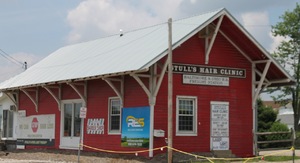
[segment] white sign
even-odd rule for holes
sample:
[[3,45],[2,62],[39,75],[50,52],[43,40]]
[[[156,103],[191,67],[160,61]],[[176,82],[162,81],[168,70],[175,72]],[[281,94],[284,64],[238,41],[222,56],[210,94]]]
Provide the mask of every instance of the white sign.
[[98,119],[88,119],[87,126],[87,134],[104,134],[104,119],[102,118]]
[[80,118],[86,118],[87,108],[85,107],[81,107],[80,110]]
[[229,148],[229,138],[227,137],[212,137],[212,144],[213,148],[211,149],[216,150],[228,150]]
[[215,150],[228,150],[229,148],[229,103],[227,102],[211,102],[211,141],[212,149]]
[[229,77],[223,77],[207,76],[195,75],[191,75],[183,74],[183,83],[186,84],[203,85],[221,86],[229,86]]
[[228,105],[220,104],[214,104],[212,105],[211,106],[211,136],[229,136],[229,120]]
[[[55,114],[47,114],[43,115],[37,115],[25,117],[19,117],[18,122],[17,139],[22,141],[22,144],[39,145],[54,145],[55,131]],[[48,139],[45,141],[43,140]]]
[[21,117],[26,117],[26,110],[19,110],[18,112],[18,116]]

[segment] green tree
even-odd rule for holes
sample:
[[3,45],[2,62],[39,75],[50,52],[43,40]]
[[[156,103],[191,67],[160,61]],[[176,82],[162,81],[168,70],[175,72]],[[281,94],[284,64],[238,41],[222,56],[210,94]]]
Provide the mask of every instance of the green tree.
[[[297,83],[293,86],[280,87],[281,93],[278,95],[273,97],[275,101],[279,102],[284,103],[291,101],[294,113],[294,127],[297,131],[300,129],[298,124],[300,115],[300,81],[300,39],[300,5],[296,2],[296,8],[292,11],[287,11],[279,18],[283,21],[277,23],[275,26],[272,26],[272,32],[274,36],[281,36],[285,38],[285,41],[282,41],[275,52],[271,55],[284,67],[289,70],[290,74],[295,78],[296,82]],[[271,93],[275,90],[270,90]]]
[[[274,108],[264,106],[261,99],[259,99],[257,100],[258,112],[258,132],[272,132],[285,131],[289,131],[289,130],[286,124],[282,124],[280,121],[276,121],[277,117],[277,112],[272,109]],[[281,140],[290,138],[290,134],[274,134],[270,135],[258,136],[258,140],[261,141]],[[283,147],[288,146],[291,144],[289,143],[272,143],[268,144],[259,144],[260,148],[264,148]]]
[[272,124],[276,121],[277,115],[277,114],[273,109],[272,107],[266,107],[262,104],[262,100],[260,99],[257,100],[258,112],[258,132],[265,132],[269,130],[272,126]]

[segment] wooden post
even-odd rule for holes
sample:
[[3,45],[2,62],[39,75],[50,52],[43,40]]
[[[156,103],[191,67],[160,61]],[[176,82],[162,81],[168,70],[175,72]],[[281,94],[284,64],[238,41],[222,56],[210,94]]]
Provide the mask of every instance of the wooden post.
[[292,155],[293,159],[292,157],[293,163],[294,163],[295,157],[295,132],[293,128],[291,128],[291,132],[292,146],[292,151],[293,151]]
[[168,163],[172,163],[172,149],[171,149],[173,146],[173,81],[172,58],[172,19],[171,17],[168,21],[168,61],[168,148]]

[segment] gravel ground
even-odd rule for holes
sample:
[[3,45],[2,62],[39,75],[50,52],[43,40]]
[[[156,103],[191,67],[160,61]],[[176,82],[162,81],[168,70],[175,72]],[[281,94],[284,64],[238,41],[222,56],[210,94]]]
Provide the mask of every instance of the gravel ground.
[[[14,163],[12,162],[20,163],[18,162],[35,163],[73,163],[78,162],[78,158],[77,151],[59,150],[54,150],[37,149],[33,150],[19,150],[0,152],[0,162],[7,162]],[[103,153],[85,152],[81,152],[80,159],[80,163],[96,163],[94,162],[105,163],[139,163],[147,161],[146,158],[144,158],[133,156],[124,156],[114,155]]]
[[[1,151],[0,152],[0,163],[8,162],[13,163],[13,162],[18,163],[24,162],[29,163],[78,163],[78,151],[72,150],[66,150],[44,149],[27,149],[25,150]],[[81,152],[80,159],[80,163],[96,163],[94,162],[101,163],[167,163],[167,157],[166,153],[162,154],[154,155],[156,156],[150,159],[142,156],[128,155],[113,154],[101,152]],[[195,157],[180,153],[173,151],[173,162],[176,163],[190,162],[191,160],[195,160]],[[209,153],[199,153],[196,155],[209,156],[210,158],[211,154]]]
[[[43,149],[28,149],[24,150],[0,151],[0,163],[8,162],[9,163],[78,163],[78,151],[70,150],[65,150]],[[80,159],[80,163],[129,163],[163,163],[167,162],[166,154],[160,154],[155,156],[154,158],[150,159],[144,157],[132,155],[122,155],[114,154],[99,152],[81,152]],[[173,151],[173,161],[178,163],[189,162],[196,159],[194,157],[179,153]],[[261,155],[268,155],[275,152],[277,156],[286,155],[291,156],[293,151],[288,151],[284,150],[282,151],[265,151],[258,153]],[[196,155],[209,156],[211,155],[208,153],[199,153]],[[300,156],[300,150],[296,150],[296,156]],[[300,160],[296,160],[295,162],[300,162]],[[266,162],[262,160],[261,162]]]

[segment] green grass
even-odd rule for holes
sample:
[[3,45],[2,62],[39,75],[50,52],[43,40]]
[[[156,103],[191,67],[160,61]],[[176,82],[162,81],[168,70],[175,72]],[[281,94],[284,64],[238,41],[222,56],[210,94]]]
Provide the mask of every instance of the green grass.
[[[273,162],[291,161],[293,160],[293,157],[291,156],[266,156],[265,158],[264,156],[264,161]],[[222,160],[214,159],[212,161],[215,163],[226,163],[235,162],[240,161],[238,162],[246,161],[246,159],[236,160],[237,159],[230,161],[230,159],[226,160]],[[180,163],[211,163],[207,160],[198,160],[200,161],[196,160],[198,161],[184,161]],[[262,161],[261,158],[253,158],[255,159],[251,159],[246,162],[257,162]],[[300,156],[295,156],[295,160],[299,160],[300,158]]]

